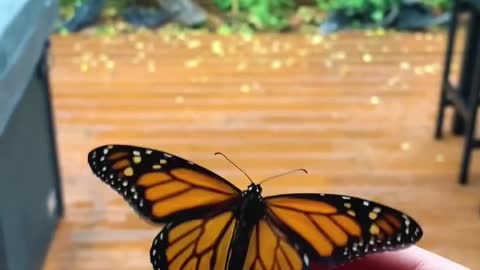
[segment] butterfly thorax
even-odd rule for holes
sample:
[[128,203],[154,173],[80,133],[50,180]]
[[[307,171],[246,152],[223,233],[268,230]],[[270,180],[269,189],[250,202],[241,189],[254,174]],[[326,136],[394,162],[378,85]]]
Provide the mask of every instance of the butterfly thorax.
[[240,224],[246,226],[250,226],[257,223],[259,219],[265,215],[265,206],[261,194],[262,190],[259,185],[251,184],[248,189],[242,192],[242,198],[238,213],[239,217]]

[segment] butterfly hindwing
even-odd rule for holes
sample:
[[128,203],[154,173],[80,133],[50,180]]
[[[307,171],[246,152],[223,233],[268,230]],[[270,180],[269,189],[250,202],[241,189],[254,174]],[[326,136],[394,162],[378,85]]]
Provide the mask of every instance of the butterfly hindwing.
[[228,211],[215,214],[207,217],[179,222],[174,222],[167,224],[153,242],[150,252],[151,262],[154,269],[169,270],[192,270],[227,269],[229,260],[230,246],[237,222],[232,211]]
[[409,216],[387,206],[361,199],[347,196],[324,194],[289,194],[269,197],[264,198],[267,208],[267,215],[287,236],[291,243],[296,243],[298,252],[307,254],[308,261],[327,266],[335,266],[374,253],[402,248],[412,245],[422,237],[422,231],[419,225]]
[[93,172],[106,183],[116,190],[127,200],[134,209],[144,217],[156,223],[164,223],[176,220],[191,219],[217,209],[224,209],[238,201],[240,194],[240,190],[218,175],[196,164],[171,154],[140,147],[121,145],[110,145],[96,148],[89,153],[88,161]]
[[305,261],[300,250],[295,246],[294,242],[289,241],[285,234],[280,231],[269,219],[263,218],[253,227],[251,234],[246,256],[243,267],[243,270],[299,270],[308,269],[308,266]]

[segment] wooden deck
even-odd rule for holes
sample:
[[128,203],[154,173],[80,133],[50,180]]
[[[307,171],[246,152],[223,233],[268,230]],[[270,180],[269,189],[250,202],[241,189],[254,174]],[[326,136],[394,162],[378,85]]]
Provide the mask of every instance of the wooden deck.
[[256,180],[296,168],[307,168],[310,175],[292,175],[264,184],[264,194],[290,192],[328,192],[354,195],[378,201],[406,211],[418,220],[424,228],[425,236],[419,245],[475,269],[480,269],[480,161],[475,153],[470,186],[461,187],[456,184],[463,140],[448,135],[440,142],[433,140],[433,131],[446,37],[441,34],[382,34],[348,33],[327,37],[300,35],[265,35],[252,38],[214,36],[205,34],[174,34],[163,32],[104,38],[85,36],[55,37],[53,41],[52,74],[53,90],[66,209],[66,215],[54,242],[45,269],[50,270],[76,270],[109,269],[124,270],[151,269],[148,252],[153,238],[160,229],[144,222],[108,187],[93,176],[86,161],[87,154],[93,147],[109,143],[127,143],[147,146],[171,152],[192,160],[219,173],[240,187],[246,187],[248,183],[244,176],[223,159],[212,154],[217,151],[224,152]]

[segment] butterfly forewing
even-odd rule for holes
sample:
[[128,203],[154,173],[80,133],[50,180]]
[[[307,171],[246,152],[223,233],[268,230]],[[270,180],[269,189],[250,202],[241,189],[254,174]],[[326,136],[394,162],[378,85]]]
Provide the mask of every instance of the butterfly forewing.
[[88,161],[92,170],[96,175],[122,195],[142,216],[154,222],[169,222],[175,220],[193,219],[215,209],[222,209],[236,203],[240,196],[240,190],[216,174],[200,166],[176,156],[167,153],[139,147],[116,145],[98,147],[89,153]]
[[329,266],[341,264],[366,255],[378,252],[403,248],[413,244],[421,238],[422,231],[418,224],[410,217],[398,211],[386,206],[362,199],[346,196],[323,194],[288,194],[269,197],[265,198],[268,216],[288,237],[290,241],[297,243],[299,252],[307,254],[309,261]]

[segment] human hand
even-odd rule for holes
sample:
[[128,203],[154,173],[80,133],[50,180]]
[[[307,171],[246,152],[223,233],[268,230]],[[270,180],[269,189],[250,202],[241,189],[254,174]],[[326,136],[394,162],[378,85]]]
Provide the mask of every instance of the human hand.
[[[336,270],[470,270],[467,268],[438,255],[418,247],[413,246],[403,250],[372,255],[367,257],[335,269]],[[329,270],[316,265],[312,265],[310,270]]]

